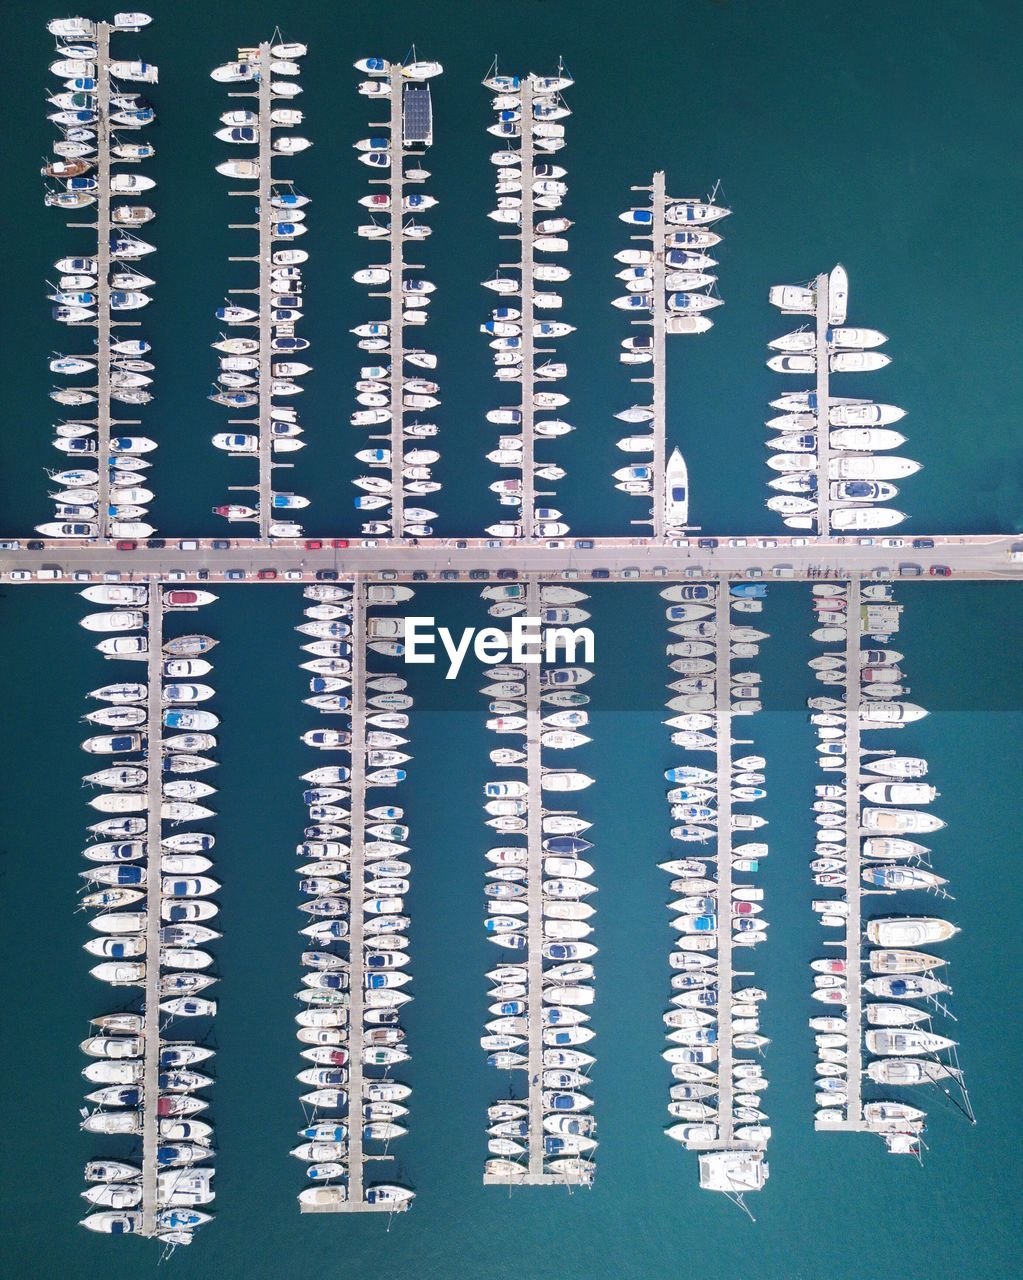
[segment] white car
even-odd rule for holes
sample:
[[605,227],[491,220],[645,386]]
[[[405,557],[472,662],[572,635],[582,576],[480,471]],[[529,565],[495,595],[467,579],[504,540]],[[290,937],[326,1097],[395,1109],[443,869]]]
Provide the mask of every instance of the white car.
[[31,571],[21,570],[12,570],[9,576],[11,581],[21,581],[30,580],[32,576]]

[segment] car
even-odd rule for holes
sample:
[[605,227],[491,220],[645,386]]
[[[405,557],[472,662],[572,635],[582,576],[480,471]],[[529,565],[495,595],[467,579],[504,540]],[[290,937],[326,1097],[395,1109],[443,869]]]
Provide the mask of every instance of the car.
[[652,576],[661,577],[666,577],[668,572],[667,567],[665,566],[657,565],[652,568],[651,571]]
[[322,549],[323,545],[322,540],[316,539],[309,539],[304,541],[304,548],[307,550],[317,550]]
[[179,549],[185,551],[197,550],[199,545],[198,541],[194,539],[184,539],[179,541]]
[[780,578],[790,578],[794,576],[794,569],[792,565],[786,564],[780,564],[772,567],[771,572],[773,577]]
[[514,569],[499,569],[497,572],[497,578],[501,580],[513,580],[518,578],[518,571]]
[[329,569],[320,569],[322,570],[317,570],[315,576],[317,580],[336,580],[339,576],[336,570]]
[[472,580],[484,580],[490,577],[487,570],[479,569],[474,569],[469,571],[468,577]]
[[300,580],[304,578],[304,572],[300,569],[289,569],[284,572],[283,577],[287,580]]
[[699,538],[697,544],[700,549],[713,549],[718,547],[720,541],[716,538]]
[[764,576],[763,568],[758,567],[749,567],[745,572],[745,578],[760,578]]
[[741,548],[747,546],[747,539],[743,538],[730,538],[726,540],[726,546],[733,548]]
[[563,580],[575,580],[579,578],[580,574],[578,570],[573,568],[568,568],[561,571],[560,576]]
[[456,549],[465,549],[469,546],[467,540],[456,540],[455,545]]
[[634,566],[624,567],[620,572],[620,576],[625,579],[632,579],[640,577],[641,571],[638,567]]
[[74,572],[72,575],[73,580],[77,582],[86,582],[91,580],[92,576],[91,572],[86,570],[80,570]]
[[929,574],[932,576],[939,576],[946,577],[951,576],[952,572],[951,567],[944,565],[932,565],[929,570]]
[[689,566],[685,568],[684,573],[687,578],[694,579],[702,578],[706,576],[701,566]]
[[899,538],[884,538],[880,540],[880,545],[887,548],[900,548],[905,546],[905,539]]
[[146,547],[152,549],[160,549],[166,547],[166,540],[162,538],[150,538],[146,540]]
[[175,570],[167,573],[166,576],[167,580],[172,581],[186,581],[188,576],[186,572],[182,570]]
[[425,570],[414,570],[411,575],[413,581],[428,581],[429,577],[429,573]]
[[41,540],[32,539],[27,544],[27,550],[43,550],[45,547],[45,542]]
[[793,547],[801,547],[808,546],[810,541],[808,538],[801,537],[797,538],[792,538],[790,545]]
[[245,578],[245,571],[241,569],[230,569],[225,571],[225,578],[228,580],[239,580]]
[[210,576],[210,571],[206,568],[200,568],[197,572],[197,579],[203,581],[208,580]]
[[772,549],[777,547],[778,543],[777,539],[771,538],[760,538],[756,540],[758,546],[764,549]]
[[483,544],[486,549],[499,549],[504,546],[504,541],[500,539],[491,539],[485,541]]
[[574,544],[576,549],[583,550],[593,549],[595,544],[593,540],[589,539],[577,539]]
[[859,545],[864,546],[873,546],[876,540],[872,537],[860,537],[858,540]]
[[117,541],[115,545],[117,551],[131,551],[135,550],[137,546],[137,541],[130,539],[123,539]]
[[553,550],[560,550],[568,548],[568,543],[563,540],[550,540],[545,543],[547,548]]
[[0,550],[7,551],[15,551],[20,549],[20,541],[14,540],[5,540],[0,542]]
[[398,576],[397,571],[388,569],[386,570],[381,570],[378,575],[381,580],[388,581],[392,581],[396,580]]
[[610,578],[610,570],[603,568],[596,568],[591,571],[591,579],[606,579]]
[[457,580],[460,576],[459,570],[449,569],[440,570],[440,580],[449,581]]
[[262,568],[257,571],[257,580],[272,580],[277,578],[277,570],[273,568]]
[[920,566],[912,563],[900,563],[898,570],[899,576],[919,576],[923,573]]
[[934,540],[930,538],[915,538],[912,542],[912,547],[915,549],[933,549],[935,545]]
[[220,550],[229,549],[231,545],[230,540],[224,539],[215,539],[211,541],[211,548],[215,550]]
[[103,571],[103,580],[108,583],[121,581],[122,576],[118,571],[110,570]]
[[685,538],[672,538],[670,544],[673,548],[680,549],[684,549],[688,547],[689,543],[689,539]]
[[60,579],[64,574],[60,566],[50,565],[43,565],[37,572],[36,576],[38,580],[45,581],[51,581]]
[[380,545],[380,541],[376,539],[362,539],[360,545],[364,548],[372,548]]
[[337,538],[337,539],[330,539],[330,546],[335,549],[345,549],[349,547],[350,543],[348,539]]
[[10,581],[24,581],[29,580],[33,577],[30,571],[22,570],[12,570],[10,574]]

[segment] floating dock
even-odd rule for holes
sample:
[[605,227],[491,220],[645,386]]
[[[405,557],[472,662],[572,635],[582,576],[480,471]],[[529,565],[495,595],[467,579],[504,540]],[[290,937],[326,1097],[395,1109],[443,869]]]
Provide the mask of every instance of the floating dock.
[[97,35],[97,126],[96,130],[98,190],[97,194],[96,245],[97,277],[96,285],[97,303],[96,339],[97,401],[96,421],[98,486],[97,521],[99,537],[109,538],[110,480],[110,445],[112,421],[110,389],[112,316],[110,305],[111,231],[111,156],[112,134],[110,122],[111,81],[109,72],[111,24],[99,21],[96,25]]
[[148,702],[147,707],[147,822],[146,947],[144,1063],[144,1090],[142,1106],[142,1235],[149,1236],[156,1234],[159,1135],[160,1015],[162,877],[161,873],[163,782],[163,612],[161,584],[155,581],[149,587],[148,616],[149,651],[147,657]]
[[815,280],[816,316],[816,408],[818,428],[817,435],[817,526],[820,537],[831,536],[831,515],[832,505],[830,495],[831,463],[830,424],[830,354],[828,337],[830,326],[830,275],[826,272],[820,274]]

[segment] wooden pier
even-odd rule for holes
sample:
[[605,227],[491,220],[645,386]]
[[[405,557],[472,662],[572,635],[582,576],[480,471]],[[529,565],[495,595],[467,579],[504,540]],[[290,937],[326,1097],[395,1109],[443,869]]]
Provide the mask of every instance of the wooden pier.
[[830,362],[828,337],[830,306],[829,274],[825,272],[818,276],[815,283],[816,329],[817,492],[817,517],[818,531],[821,537],[830,537],[831,531],[830,466],[831,459],[830,436],[830,405],[829,396]]
[[111,83],[109,69],[111,24],[99,21],[96,25],[97,54],[96,59],[96,124],[97,161],[96,282],[97,308],[96,331],[97,407],[96,421],[98,485],[96,519],[99,537],[109,537],[111,404],[110,390],[112,317],[110,305],[111,163],[112,132],[110,122]]
[[852,578],[848,583],[845,690],[846,736],[845,740],[846,900],[848,905],[845,942],[847,996],[847,1093],[846,1120],[848,1127],[862,1127],[861,1021],[862,1013],[862,955],[860,809],[861,737],[860,727],[861,675],[860,643],[862,630],[861,619],[861,585],[858,578]]
[[535,88],[534,78],[530,75],[522,78],[520,88],[522,126],[520,142],[522,196],[520,229],[521,341],[522,358],[521,371],[521,413],[522,465],[521,528],[524,539],[535,536],[536,481],[535,434],[535,367],[536,344],[534,333],[535,317],[534,246],[535,206],[533,188],[533,171],[535,152],[532,129]]
[[652,240],[653,263],[652,308],[652,374],[650,378],[654,416],[652,421],[653,449],[651,463],[653,474],[652,509],[653,535],[659,539],[664,537],[665,495],[665,471],[667,458],[666,423],[666,336],[667,303],[665,283],[666,272],[665,173],[659,170],[653,175],[651,196],[653,215]]
[[163,611],[161,582],[150,583],[148,605],[147,724],[146,947],[144,1065],[142,1113],[142,1235],[149,1236],[156,1234],[159,1128],[158,1108],[160,1063],[160,965],[161,900],[163,733]]
[[391,537],[405,537],[404,466],[404,331],[403,284],[405,267],[403,242],[404,170],[403,114],[404,80],[401,66],[392,64],[390,76],[390,170],[387,183],[390,200],[389,265],[389,343],[391,508]]
[[258,343],[259,378],[258,385],[258,517],[260,539],[267,539],[274,516],[272,505],[273,438],[271,432],[272,410],[272,336],[271,313],[273,305],[272,282],[273,224],[271,201],[273,188],[272,167],[272,129],[271,54],[269,42],[262,42],[258,48],[259,79],[257,84],[259,125],[257,202],[258,214]]
[[716,676],[716,749],[717,865],[718,1047],[719,1090],[718,1095],[718,1144],[724,1148],[733,1144],[733,1103],[732,989],[733,975],[732,915],[732,753],[730,588],[726,582],[717,585]]

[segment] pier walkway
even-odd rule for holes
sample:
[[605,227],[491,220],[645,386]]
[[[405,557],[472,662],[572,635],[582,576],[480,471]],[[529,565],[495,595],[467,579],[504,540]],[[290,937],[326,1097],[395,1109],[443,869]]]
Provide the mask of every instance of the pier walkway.
[[862,957],[860,803],[861,744],[860,717],[861,689],[861,583],[854,577],[848,584],[845,693],[846,736],[845,740],[846,900],[848,905],[845,942],[847,997],[847,1089],[846,1124],[851,1127],[861,1128],[862,1115],[861,1024],[862,1006]]
[[404,79],[401,66],[392,64],[389,81],[391,91],[389,100],[390,168],[387,184],[390,200],[389,268],[389,327],[388,334],[390,366],[390,419],[391,529],[393,537],[404,538],[405,522],[404,482],[404,330],[403,285],[405,268],[403,242],[404,200],[405,192],[403,124]]
[[652,242],[653,261],[652,332],[652,373],[650,378],[654,415],[651,425],[653,440],[652,468],[653,472],[652,505],[653,536],[659,539],[664,536],[666,447],[666,324],[667,312],[665,242],[666,233],[665,212],[666,196],[664,171],[653,174],[651,197],[653,213]]
[[109,72],[111,24],[99,21],[96,25],[97,36],[96,79],[97,157],[96,284],[97,306],[96,335],[97,403],[96,423],[98,484],[97,503],[97,526],[101,537],[109,536],[111,407],[110,392],[110,367],[112,318],[110,304],[111,158],[112,133],[110,122],[111,81]]
[[829,400],[830,360],[828,338],[830,306],[829,289],[830,278],[828,273],[822,273],[815,281],[816,316],[817,484],[818,513],[817,517],[818,531],[821,537],[830,537],[831,527],[830,466],[831,459]]
[[148,655],[147,662],[148,704],[147,745],[146,948],[144,1066],[142,1116],[142,1235],[151,1236],[156,1232],[155,1216],[157,1211],[159,1120],[158,1114],[160,1059],[160,975],[161,889],[163,737],[163,610],[161,586],[156,581],[150,587],[148,609]]
[[536,500],[535,417],[535,309],[534,252],[535,202],[533,188],[533,173],[535,150],[532,129],[535,85],[533,76],[522,77],[520,88],[522,126],[520,142],[522,185],[521,219],[519,236],[520,250],[519,264],[510,264],[520,270],[521,328],[521,406],[522,472],[521,519],[522,537],[534,537]]
[[272,497],[273,442],[271,432],[272,410],[272,335],[271,314],[273,303],[271,288],[272,277],[273,211],[270,203],[273,189],[272,166],[272,128],[271,55],[269,42],[262,42],[258,49],[259,78],[257,84],[259,125],[257,202],[258,214],[258,343],[259,378],[258,387],[258,510],[260,537],[266,539],[273,518]]

